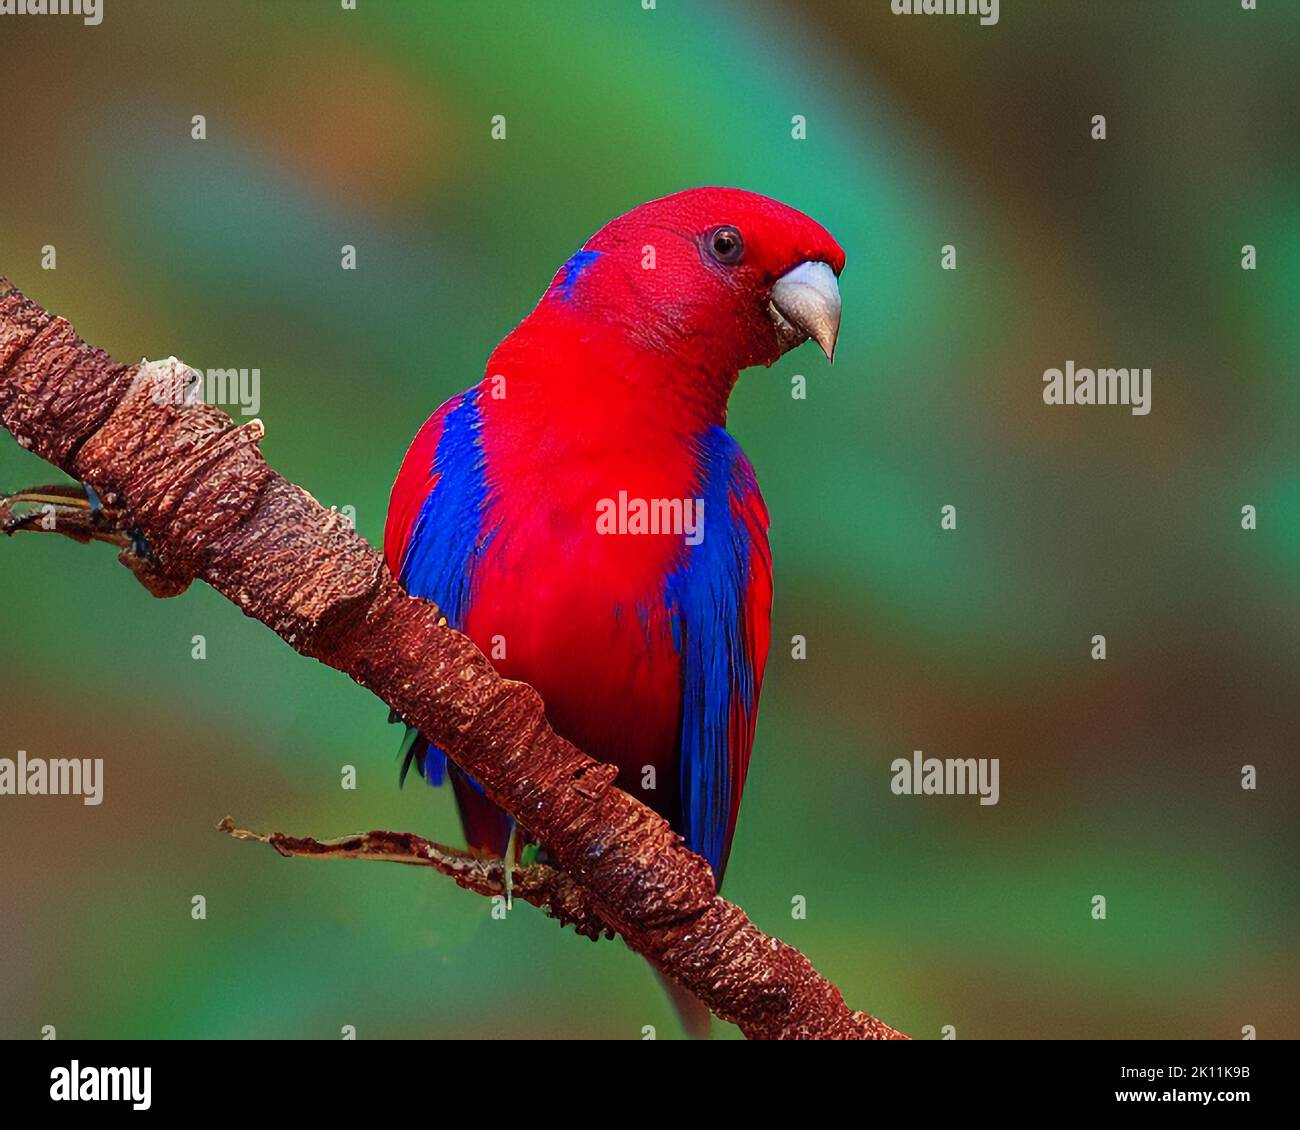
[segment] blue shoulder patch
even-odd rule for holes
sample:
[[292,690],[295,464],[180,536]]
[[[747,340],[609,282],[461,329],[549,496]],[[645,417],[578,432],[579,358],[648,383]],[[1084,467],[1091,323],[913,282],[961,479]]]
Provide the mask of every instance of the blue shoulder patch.
[[592,250],[581,250],[571,256],[562,267],[563,275],[558,284],[558,292],[562,300],[569,301],[572,296],[574,286],[585,272],[600,256],[601,252]]
[[735,440],[722,427],[714,426],[698,438],[700,478],[696,488],[704,502],[702,542],[687,548],[683,564],[666,579],[665,598],[672,624],[674,644],[681,657],[683,702],[680,754],[681,832],[689,848],[708,859],[718,877],[726,852],[732,788],[730,736],[733,707],[752,708],[755,680],[752,659],[746,649],[744,635],[744,605],[752,543],[745,524],[732,513],[732,499],[738,488],[736,465],[744,456]]

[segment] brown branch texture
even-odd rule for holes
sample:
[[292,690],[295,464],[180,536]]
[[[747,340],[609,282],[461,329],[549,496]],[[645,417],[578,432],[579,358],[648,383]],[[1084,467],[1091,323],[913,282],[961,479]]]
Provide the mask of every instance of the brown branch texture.
[[[176,359],[125,366],[78,339],[68,321],[51,315],[0,277],[0,422],[22,445],[93,488],[126,528],[141,530],[152,553],[144,557],[129,543],[120,555],[155,596],[175,595],[200,578],[298,650],[346,674],[387,703],[481,783],[487,795],[548,848],[551,875],[517,873],[515,893],[591,935],[607,927],[751,1038],[898,1038],[897,1031],[848,1005],[799,951],[760,931],[737,906],[716,895],[708,862],[686,850],[661,816],[614,786],[615,768],[590,758],[550,730],[539,694],[527,685],[503,679],[470,641],[449,627],[435,605],[405,595],[379,556],[344,520],[269,468],[257,447],[265,429],[256,420],[236,426],[225,413],[185,395],[193,372]],[[353,838],[344,854],[426,863],[470,889],[497,894],[504,876],[418,838],[393,832]],[[320,842],[282,838],[274,844],[285,854],[322,854]]]

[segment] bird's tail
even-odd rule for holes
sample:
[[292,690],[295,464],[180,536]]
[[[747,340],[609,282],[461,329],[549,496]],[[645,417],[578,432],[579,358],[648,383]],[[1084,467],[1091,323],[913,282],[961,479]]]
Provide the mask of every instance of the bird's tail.
[[665,990],[682,1025],[688,1036],[693,1039],[708,1039],[710,1035],[710,1026],[712,1015],[708,1007],[693,993],[666,975],[655,969],[656,976]]
[[[404,738],[399,753],[400,760],[399,785],[404,784],[411,767],[431,786],[440,787],[450,778],[467,845],[473,850],[494,858],[504,858],[513,828],[513,820],[486,797],[477,782],[447,758],[441,749],[431,744],[413,727],[406,725]],[[401,722],[401,718],[392,712],[389,722]]]
[[514,823],[510,816],[488,799],[477,782],[452,762],[448,762],[448,774],[451,780],[466,843],[471,849],[495,859],[505,859]]
[[[430,785],[440,786],[449,778],[453,788],[467,843],[471,849],[493,858],[506,858],[511,840],[512,819],[485,796],[476,781],[447,759],[440,749],[431,745],[409,725],[399,756],[402,760],[400,776],[403,783],[412,765]],[[669,998],[686,1034],[693,1039],[708,1039],[710,1035],[711,1013],[707,1006],[690,991],[656,969],[655,973]],[[516,844],[516,860],[523,841]]]

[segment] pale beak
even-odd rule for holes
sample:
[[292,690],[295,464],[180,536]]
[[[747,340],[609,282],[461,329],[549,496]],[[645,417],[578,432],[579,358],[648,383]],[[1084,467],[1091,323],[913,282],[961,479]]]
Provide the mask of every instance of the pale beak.
[[771,291],[769,311],[782,337],[790,342],[787,349],[810,337],[818,343],[829,361],[833,361],[841,315],[841,298],[835,273],[827,263],[820,261],[805,261],[778,278]]

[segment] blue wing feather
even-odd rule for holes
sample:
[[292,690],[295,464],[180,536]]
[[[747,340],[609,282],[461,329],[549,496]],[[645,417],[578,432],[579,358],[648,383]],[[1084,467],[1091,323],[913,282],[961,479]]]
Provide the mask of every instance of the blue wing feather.
[[[487,495],[484,457],[480,437],[482,423],[478,400],[478,388],[466,392],[446,415],[432,463],[437,482],[419,509],[401,564],[399,580],[409,594],[436,602],[453,628],[461,629],[472,598],[473,563],[490,537],[481,534]],[[444,784],[447,759],[443,751],[419,738],[410,750],[426,782],[436,787]]]
[[[698,439],[700,471],[697,497],[703,500],[703,540],[687,549],[682,565],[667,579],[665,593],[682,671],[683,705],[679,756],[682,834],[688,847],[708,860],[721,883],[753,736],[753,720],[765,657],[766,631],[761,641],[753,630],[751,572],[755,560],[767,562],[765,516],[749,464],[735,440],[722,427],[714,427]],[[745,518],[754,511],[764,516],[758,525]]]

